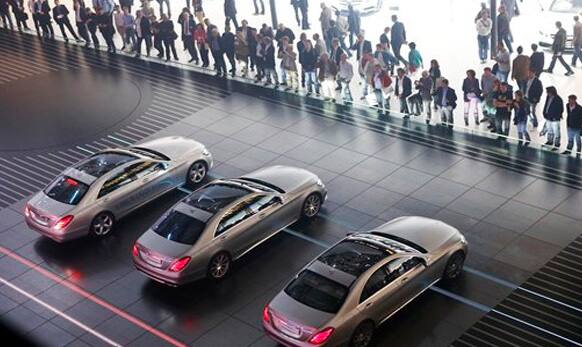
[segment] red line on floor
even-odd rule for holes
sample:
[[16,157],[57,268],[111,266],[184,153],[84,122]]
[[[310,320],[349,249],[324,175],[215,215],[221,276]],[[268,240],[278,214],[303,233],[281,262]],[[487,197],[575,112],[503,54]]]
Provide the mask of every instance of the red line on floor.
[[69,289],[100,306],[110,311],[116,315],[128,321],[150,333],[177,347],[187,347],[187,345],[170,336],[139,319],[111,304],[101,299],[64,278],[61,277],[47,270],[11,251],[1,246],[0,247],[0,252],[16,261],[48,278]]

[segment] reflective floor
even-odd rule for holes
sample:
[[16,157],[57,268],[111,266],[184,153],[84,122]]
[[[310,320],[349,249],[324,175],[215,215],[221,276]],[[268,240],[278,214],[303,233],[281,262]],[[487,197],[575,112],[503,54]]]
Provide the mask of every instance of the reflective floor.
[[[0,84],[2,119],[10,119],[0,138],[0,319],[40,345],[98,346],[116,344],[142,346],[275,346],[261,331],[261,312],[264,306],[300,268],[330,244],[354,230],[366,230],[398,216],[419,215],[438,218],[462,230],[471,245],[463,277],[450,286],[439,285],[425,293],[378,329],[377,346],[443,346],[452,344],[494,307],[500,303],[565,248],[580,249],[579,235],[582,228],[582,196],[575,183],[579,181],[578,165],[553,155],[515,149],[510,143],[501,147],[482,140],[438,129],[428,132],[372,114],[321,104],[173,68],[121,57],[113,57],[62,45],[0,35],[0,60],[15,69],[12,80]],[[232,177],[267,165],[284,164],[306,168],[318,174],[326,184],[330,194],[320,217],[309,224],[295,224],[238,261],[231,277],[219,284],[202,281],[180,288],[167,288],[148,279],[133,269],[130,252],[134,241],[172,204],[187,193],[177,189],[123,219],[115,233],[105,240],[84,239],[59,245],[26,228],[21,214],[27,198],[72,162],[103,148],[130,144],[170,134],[191,137],[207,145],[217,162],[212,177]],[[529,311],[525,317],[514,311],[510,314],[529,323],[530,332],[506,330],[527,342],[539,339],[563,346],[582,341],[574,326],[540,327]],[[579,277],[571,278],[564,285],[570,298],[581,300],[573,290],[580,287]],[[27,90],[38,81],[39,92],[22,99],[16,91]],[[554,299],[580,310],[579,302]],[[123,93],[105,94],[124,84]],[[62,89],[50,88],[64,82],[70,87]],[[480,345],[479,340],[463,340],[465,344]],[[568,263],[579,274],[578,263]],[[541,290],[524,285],[537,294]]]

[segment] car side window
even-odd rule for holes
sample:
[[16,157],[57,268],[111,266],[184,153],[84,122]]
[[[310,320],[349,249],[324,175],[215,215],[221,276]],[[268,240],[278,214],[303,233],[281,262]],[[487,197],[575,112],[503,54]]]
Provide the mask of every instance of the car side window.
[[249,208],[252,212],[253,214],[261,211],[278,202],[278,197],[267,195],[265,196],[260,196],[259,199],[255,200],[251,203],[249,204]]
[[404,262],[402,266],[404,270],[404,272],[407,272],[415,268],[424,262],[418,257],[412,257]]
[[238,224],[253,215],[254,213],[249,207],[265,196],[258,196],[248,200],[242,201],[230,209],[223,217],[219,223],[215,235],[215,237],[220,235],[226,231],[230,228]]
[[404,258],[399,258],[391,261],[387,264],[383,266],[371,275],[365,285],[360,298],[360,303],[361,303],[391,283],[403,274],[405,271],[403,267]]
[[101,188],[98,194],[98,199],[109,194],[114,191],[131,183],[138,179],[138,173],[150,166],[151,162],[146,162],[142,161],[131,165],[126,168],[105,182]]
[[149,175],[162,169],[162,167],[163,167],[161,163],[151,162],[145,162],[141,167],[136,170],[135,174],[138,179],[140,179]]

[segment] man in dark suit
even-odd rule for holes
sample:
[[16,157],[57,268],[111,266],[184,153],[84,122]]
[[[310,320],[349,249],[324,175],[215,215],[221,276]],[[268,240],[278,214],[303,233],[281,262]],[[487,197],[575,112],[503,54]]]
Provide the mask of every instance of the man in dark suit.
[[403,115],[404,119],[409,117],[409,109],[407,99],[412,93],[412,82],[410,78],[406,75],[406,71],[400,67],[397,71],[397,77],[395,87],[395,96],[399,99],[400,103],[400,111]]
[[217,29],[213,29],[211,33],[211,38],[209,42],[210,49],[215,62],[215,67],[217,71],[216,76],[222,77],[226,77],[227,72],[226,69],[226,65],[224,59],[224,51],[223,47],[222,38],[219,33]]
[[51,9],[48,0],[41,0],[39,7],[40,8],[39,13],[39,22],[43,32],[43,37],[54,39],[54,30],[52,24],[51,17],[50,12],[51,14]]
[[332,45],[330,53],[330,59],[334,64],[339,65],[339,63],[341,59],[341,55],[345,53],[341,47],[340,48],[340,43],[338,38],[336,38],[332,40]]
[[560,122],[563,116],[564,104],[555,87],[551,86],[546,88],[546,93],[547,95],[543,111],[543,115],[546,121],[544,125],[544,129],[542,130],[542,134],[547,134],[547,139],[546,146],[552,146],[552,151],[557,151],[560,146]]
[[74,31],[68,17],[69,11],[64,4],[60,4],[60,0],[54,0],[55,7],[52,9],[53,17],[58,25],[65,41],[69,41],[67,35],[65,31],[65,27],[66,27],[78,43],[80,41],[78,36]]
[[457,104],[456,105],[457,98],[455,90],[449,87],[449,81],[446,79],[442,79],[440,85],[433,94],[437,108],[437,112],[441,115],[441,121],[443,126],[447,124],[449,128],[453,128],[454,119],[453,116],[453,110],[456,108]]
[[148,17],[144,15],[142,10],[138,10],[136,13],[136,22],[135,20],[136,28],[136,34],[137,38],[136,49],[136,57],[139,57],[141,53],[141,46],[143,41],[145,41],[146,47],[146,54],[149,58],[152,45],[152,38],[151,23]]
[[236,16],[237,12],[236,7],[235,0],[225,0],[224,5],[224,13],[226,18],[225,23],[225,25],[229,25],[230,21],[232,20],[235,29],[239,27],[238,22]]
[[349,48],[352,50],[356,50],[356,57],[357,61],[361,61],[360,60],[365,53],[372,53],[372,49],[371,42],[367,40],[365,40],[364,35],[360,33],[357,37],[357,41]]
[[576,95],[570,95],[568,98],[568,104],[566,105],[567,115],[567,128],[568,142],[566,151],[562,154],[570,154],[573,148],[574,142],[576,142],[577,150],[577,156],[580,156],[582,149],[582,107],[577,103],[577,99]]
[[530,57],[530,64],[529,69],[534,72],[537,77],[540,77],[541,73],[543,72],[545,60],[544,53],[542,52],[537,51],[539,45],[535,44],[530,45],[532,49],[532,53]]
[[222,35],[222,47],[228,60],[231,67],[229,71],[234,78],[236,72],[235,51],[235,35],[231,31],[230,26],[226,26],[223,34]]
[[347,18],[348,22],[349,40],[350,46],[353,46],[354,42],[354,37],[355,37],[360,34],[361,23],[359,11],[355,10],[351,4],[349,4],[348,7],[348,11]]
[[552,73],[557,60],[558,60],[567,71],[565,74],[567,76],[573,75],[574,71],[570,67],[564,60],[563,56],[565,49],[567,37],[567,33],[562,27],[562,23],[558,21],[555,24],[558,30],[554,36],[554,39],[552,45],[553,56],[549,66],[545,72]]
[[197,51],[194,44],[193,33],[196,27],[196,23],[193,16],[187,8],[184,8],[184,10],[180,16],[178,22],[181,27],[181,38],[183,42],[184,47],[189,53],[191,57],[189,62],[195,62],[197,65],[199,62]]
[[541,82],[534,71],[530,70],[526,84],[525,97],[530,105],[532,122],[533,128],[538,126],[537,112],[536,112],[539,101],[540,102],[543,91],[543,86]]
[[400,52],[401,46],[407,42],[405,28],[403,23],[398,21],[397,15],[392,15],[393,25],[391,29],[391,44],[393,53],[396,58],[400,61],[407,65],[408,65],[407,61],[403,58]]

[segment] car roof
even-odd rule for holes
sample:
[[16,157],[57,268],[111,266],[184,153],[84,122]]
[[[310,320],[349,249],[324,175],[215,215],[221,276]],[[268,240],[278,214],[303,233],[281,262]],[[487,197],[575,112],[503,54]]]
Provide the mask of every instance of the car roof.
[[[349,285],[362,274],[379,262],[394,254],[393,252],[379,244],[363,238],[349,237],[343,240],[332,247],[319,256],[310,268],[317,269],[314,271],[331,279],[337,280],[335,277],[345,278],[348,274],[352,280]],[[332,273],[321,273],[316,270],[322,267],[317,263],[326,265],[326,266],[335,270],[335,275]]]
[[91,176],[95,178],[99,178],[114,170],[119,167],[140,159],[139,157],[125,151],[119,150],[107,150],[95,154],[72,167],[81,173]]
[[227,181],[220,180],[211,183],[193,192],[182,201],[189,206],[214,214],[215,214],[231,204],[255,192],[241,184],[234,184]]

